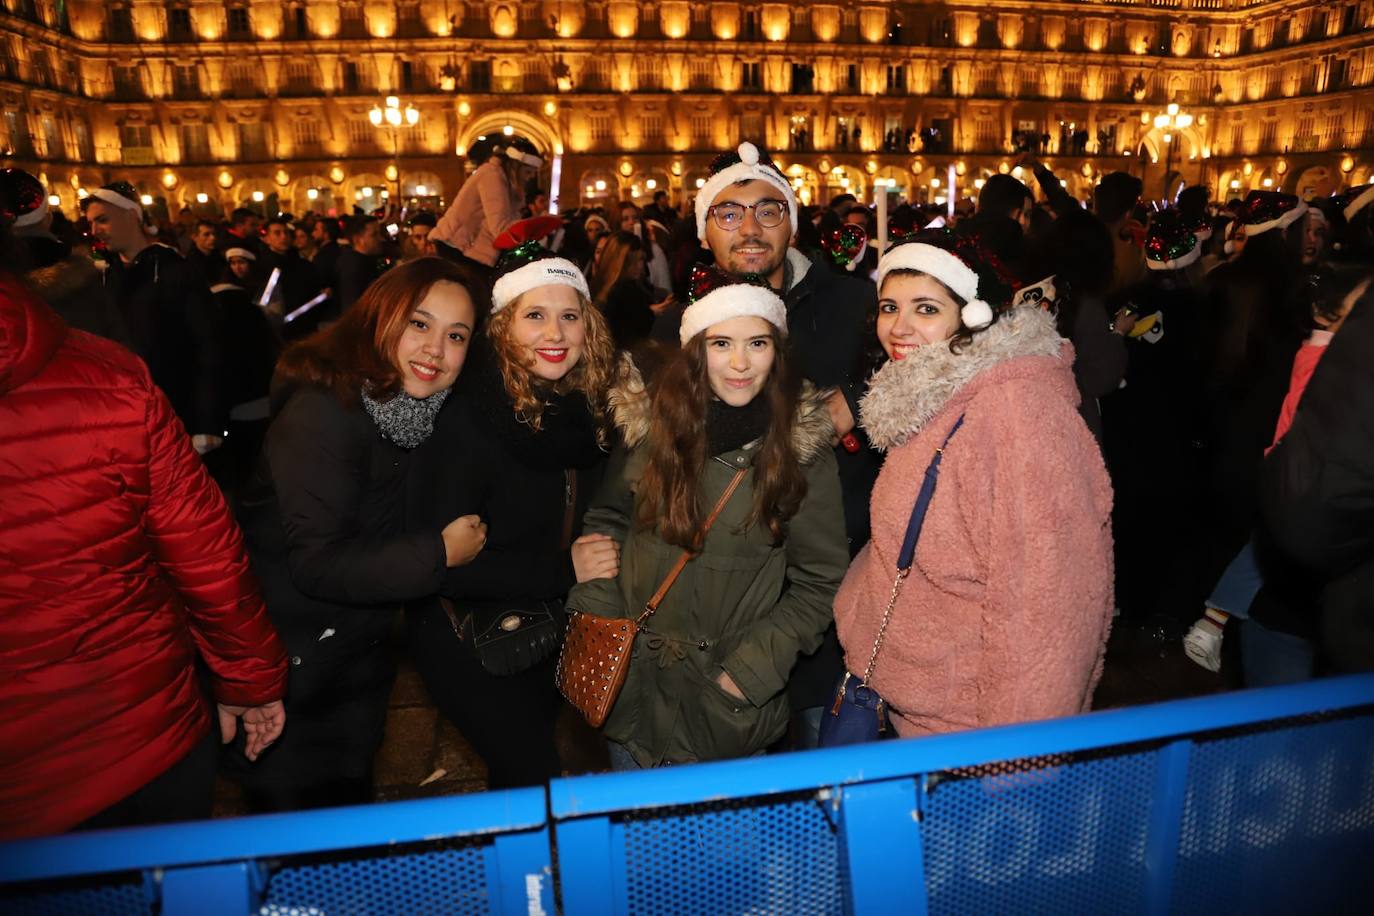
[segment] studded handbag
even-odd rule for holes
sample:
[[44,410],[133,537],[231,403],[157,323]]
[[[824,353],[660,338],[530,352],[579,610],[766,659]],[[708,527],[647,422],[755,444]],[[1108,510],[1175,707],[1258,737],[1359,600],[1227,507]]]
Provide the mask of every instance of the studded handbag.
[[[637,618],[609,618],[569,609],[567,631],[557,670],[557,682],[562,695],[582,713],[593,728],[604,724],[625,682],[636,635],[657,609],[692,557],[692,552],[684,550]],[[746,474],[747,468],[737,471],[705,522],[703,537],[718,517]]]

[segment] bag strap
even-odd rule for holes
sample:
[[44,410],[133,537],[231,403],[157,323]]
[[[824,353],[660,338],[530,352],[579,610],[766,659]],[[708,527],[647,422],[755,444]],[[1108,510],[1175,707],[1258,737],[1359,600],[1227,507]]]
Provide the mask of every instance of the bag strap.
[[[679,557],[654,594],[646,603],[644,613],[637,619],[637,624],[641,626],[653,615],[693,555],[691,551],[684,551]],[[723,510],[725,506],[746,475],[749,469],[745,468],[737,471],[706,520],[702,530],[703,539]]]
[[914,554],[935,490],[944,451],[955,434],[962,426],[965,418],[961,415],[935,453],[925,472],[920,490],[907,527],[897,561],[897,574],[863,679],[863,684],[868,684],[875,668],[877,658],[885,637],[902,583],[908,575],[914,563]]

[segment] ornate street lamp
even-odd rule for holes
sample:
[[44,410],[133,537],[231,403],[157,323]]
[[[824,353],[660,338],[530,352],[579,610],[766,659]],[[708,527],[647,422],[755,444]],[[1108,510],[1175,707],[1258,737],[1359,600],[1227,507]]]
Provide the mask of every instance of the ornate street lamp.
[[1153,120],[1154,127],[1164,132],[1162,138],[1166,148],[1166,161],[1164,173],[1164,197],[1168,196],[1169,177],[1171,173],[1174,149],[1174,136],[1175,132],[1186,130],[1192,126],[1194,120],[1192,115],[1181,110],[1177,103],[1170,103],[1167,107],[1165,112],[1155,116]]
[[399,167],[399,130],[403,127],[413,127],[420,121],[420,111],[408,102],[402,110],[398,96],[387,96],[384,100],[384,106],[374,105],[369,112],[369,119],[374,126],[381,127],[385,124],[390,130],[393,142],[393,168],[395,172],[396,196],[404,204],[401,182],[401,171]]

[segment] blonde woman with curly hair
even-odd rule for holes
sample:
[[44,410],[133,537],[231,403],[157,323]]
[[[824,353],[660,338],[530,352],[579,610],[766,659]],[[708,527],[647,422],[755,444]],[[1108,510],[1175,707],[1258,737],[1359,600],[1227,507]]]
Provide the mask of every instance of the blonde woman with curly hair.
[[[583,510],[600,477],[610,425],[605,405],[615,368],[611,338],[601,315],[591,303],[583,274],[570,262],[552,255],[537,242],[559,226],[556,217],[522,221],[497,240],[504,252],[492,293],[493,308],[461,384],[438,420],[423,484],[416,489],[416,511],[425,519],[436,519],[458,506],[468,506],[489,526],[485,550],[463,575],[447,576],[439,596],[411,607],[409,622],[412,654],[434,701],[486,761],[490,788],[541,784],[562,770],[552,735],[562,702],[555,688],[554,669],[563,622],[561,603],[576,579],[571,548],[579,532]],[[580,563],[607,573],[618,556],[610,542],[595,538],[579,549]]]

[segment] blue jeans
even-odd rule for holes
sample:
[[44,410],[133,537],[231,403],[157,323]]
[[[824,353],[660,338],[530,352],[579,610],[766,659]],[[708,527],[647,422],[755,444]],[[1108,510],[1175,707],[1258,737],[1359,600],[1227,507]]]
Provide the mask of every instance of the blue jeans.
[[1230,563],[1207,600],[1207,606],[1215,608],[1237,618],[1248,619],[1250,606],[1263,584],[1263,577],[1256,560],[1253,541],[1249,541]]
[[1241,628],[1241,644],[1244,679],[1246,687],[1264,687],[1298,683],[1312,679],[1314,672],[1314,646],[1312,642],[1301,637],[1267,628],[1255,621],[1246,619]]
[[635,759],[631,752],[624,746],[615,741],[607,740],[607,747],[611,770],[615,772],[639,770],[643,768]]

